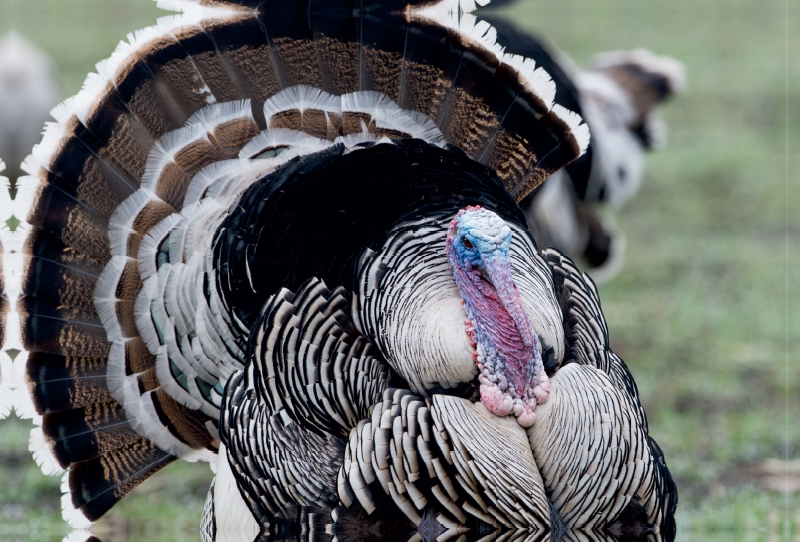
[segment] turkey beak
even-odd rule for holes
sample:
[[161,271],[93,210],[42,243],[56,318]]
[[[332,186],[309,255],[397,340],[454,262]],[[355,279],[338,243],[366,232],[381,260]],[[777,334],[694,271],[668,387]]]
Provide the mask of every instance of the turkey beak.
[[498,255],[483,258],[483,266],[479,266],[479,270],[486,280],[494,286],[499,300],[513,320],[526,346],[534,345],[532,327],[522,304],[521,298],[511,275],[510,261],[507,255]]

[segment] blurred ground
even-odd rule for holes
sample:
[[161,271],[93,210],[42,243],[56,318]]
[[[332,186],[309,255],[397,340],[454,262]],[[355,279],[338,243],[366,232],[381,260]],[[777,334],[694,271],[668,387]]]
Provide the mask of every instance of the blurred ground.
[[[651,432],[662,447],[679,488],[679,540],[800,540],[800,423],[800,366],[797,362],[799,331],[796,312],[786,315],[798,306],[798,267],[800,256],[795,243],[788,252],[789,288],[787,293],[787,233],[795,241],[800,231],[800,153],[797,142],[800,129],[800,28],[800,4],[790,3],[790,116],[786,117],[786,4],[781,0],[756,3],[748,0],[523,0],[500,11],[517,24],[552,41],[583,65],[595,51],[641,47],[677,57],[687,65],[689,90],[663,110],[671,131],[666,149],[649,156],[642,192],[615,217],[628,238],[627,260],[622,274],[600,289],[614,349],[627,361],[636,379],[650,420]],[[108,56],[124,34],[153,22],[161,13],[148,0],[1,0],[0,34],[14,27],[53,55],[65,97],[74,94],[95,62]],[[105,540],[195,540],[210,472],[204,465],[174,464],[126,498],[98,527]],[[43,477],[25,453],[28,425],[13,418],[0,424],[0,540],[58,540],[66,531],[59,518],[58,479]],[[792,153],[786,155],[787,126]]]

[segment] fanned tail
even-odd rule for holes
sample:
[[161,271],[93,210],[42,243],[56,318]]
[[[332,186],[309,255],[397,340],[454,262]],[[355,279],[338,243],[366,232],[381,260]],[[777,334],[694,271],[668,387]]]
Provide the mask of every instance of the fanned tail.
[[335,147],[339,153],[390,138],[420,138],[436,146],[454,145],[497,172],[508,191],[519,200],[549,174],[584,152],[589,136],[580,118],[553,102],[553,83],[534,61],[504,54],[494,42],[491,29],[462,13],[475,7],[471,2],[420,3],[376,2],[355,14],[350,2],[162,0],[160,6],[184,12],[133,34],[87,78],[80,93],[54,109],[41,142],[25,162],[16,200],[9,202],[25,236],[12,266],[4,255],[4,277],[20,294],[8,330],[18,345],[34,409],[43,419],[31,436],[31,449],[45,472],[69,471],[65,476],[65,513],[75,526],[97,519],[136,485],[174,459],[215,461],[219,445],[218,423],[225,382],[244,366],[249,329],[217,289],[227,261],[215,261],[212,246],[220,223],[249,185],[291,159]]

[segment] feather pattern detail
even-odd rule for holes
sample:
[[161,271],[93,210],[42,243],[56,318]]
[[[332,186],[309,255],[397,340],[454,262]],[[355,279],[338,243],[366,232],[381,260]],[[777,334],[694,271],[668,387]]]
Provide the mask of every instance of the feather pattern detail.
[[[551,272],[528,232],[516,202],[587,148],[588,132],[578,116],[555,103],[555,85],[536,60],[506,55],[492,28],[471,16],[472,0],[443,1],[432,8],[447,15],[425,16],[431,2],[374,2],[357,11],[351,1],[269,3],[251,0],[161,0],[158,5],[181,12],[129,36],[86,80],[79,94],[54,109],[54,119],[26,164],[17,199],[7,205],[22,219],[19,257],[3,257],[6,291],[20,294],[9,330],[19,347],[37,424],[30,447],[46,472],[63,471],[63,511],[71,525],[84,527],[104,514],[131,489],[177,458],[221,464],[206,515],[204,534],[225,532],[227,514],[255,535],[310,533],[332,539],[349,520],[377,509],[377,497],[405,512],[399,531],[430,524],[451,534],[503,526],[544,536],[551,512],[525,431],[470,401],[476,370],[460,300],[444,250],[446,225],[463,206],[480,205],[501,217],[513,231],[510,261],[522,304],[555,370],[572,355],[563,333],[564,310]],[[480,451],[502,439],[514,444],[490,457]]]

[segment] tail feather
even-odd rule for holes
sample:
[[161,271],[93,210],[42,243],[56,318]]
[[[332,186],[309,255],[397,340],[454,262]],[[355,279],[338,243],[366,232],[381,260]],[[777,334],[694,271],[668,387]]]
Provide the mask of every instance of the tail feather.
[[217,448],[215,443],[217,439],[215,435],[210,433],[211,419],[203,413],[180,404],[167,393],[162,386],[150,392],[149,398],[163,426],[167,428],[174,437],[181,442],[196,450],[210,450],[215,453]]
[[[269,41],[271,55],[275,64],[279,82],[282,89],[297,85],[309,86],[334,93],[342,88],[335,88],[335,80],[328,81],[331,86],[324,85],[323,69],[321,66],[315,41],[314,30],[308,23],[308,13],[305,6],[298,2],[284,3],[272,10],[266,8],[259,15]],[[352,63],[347,61],[348,54],[336,57],[343,62],[342,73],[352,73]],[[325,64],[331,55],[321,55]],[[343,92],[359,90],[355,88]]]
[[399,100],[400,107],[420,112],[431,118],[440,127],[445,106],[445,101],[457,73],[464,49],[456,43],[457,37],[443,28],[432,25],[407,25],[406,30],[407,38],[414,46],[402,48],[402,63],[403,69],[400,77]]
[[174,34],[180,45],[191,59],[207,88],[218,103],[243,99],[231,78],[214,42],[200,25],[192,25],[175,29]]
[[106,331],[97,317],[72,309],[58,307],[33,298],[23,297],[18,303],[17,309],[20,314],[21,336],[24,348],[30,352],[37,352],[68,356],[104,358],[108,357],[109,347],[106,338]]
[[42,429],[51,451],[62,467],[67,468],[70,464],[84,462],[101,456],[128,445],[142,438],[131,427],[121,406],[114,401],[104,403],[93,403],[85,407],[45,414],[42,421]]
[[159,138],[168,132],[182,127],[185,121],[178,109],[172,102],[161,84],[153,75],[143,60],[143,51],[138,51],[128,57],[125,62],[121,63],[112,80],[116,89],[116,93],[120,100],[148,133],[151,142],[155,142]]
[[76,199],[68,193],[47,182],[41,182],[39,189],[36,208],[28,215],[27,220],[30,224],[54,237],[81,253],[102,261],[106,261],[111,257],[107,235],[109,223],[107,219]]
[[259,111],[261,105],[268,98],[284,88],[276,70],[263,21],[258,17],[251,14],[245,14],[240,17],[223,21],[204,21],[202,25],[207,34],[213,41],[224,65],[241,98],[253,100],[253,112]]
[[183,47],[180,40],[170,32],[160,34],[154,42],[143,49],[140,56],[155,80],[160,81],[162,91],[169,96],[169,100],[184,119],[190,118],[195,112],[212,103],[217,99],[209,87],[205,79],[195,64],[191,56]]
[[87,407],[97,402],[108,402],[113,400],[105,384],[106,372],[106,360],[102,358],[91,358],[38,353],[30,353],[27,361],[26,370],[29,390],[36,409],[40,414],[45,414]]
[[[48,125],[44,141],[34,149],[33,155],[41,169],[33,168],[29,173],[37,176],[44,181],[60,187],[103,216],[109,218],[117,206],[138,188],[140,182],[131,176],[110,156],[104,153],[101,145],[73,115],[63,124],[52,123]],[[48,136],[51,132],[60,138],[48,146]],[[52,145],[60,145],[54,150]]]
[[85,119],[78,118],[96,140],[103,142],[103,147],[99,150],[103,154],[109,154],[133,178],[140,179],[144,172],[147,156],[154,142],[152,135],[128,109],[125,103],[118,94],[112,83],[107,82],[99,93],[100,98],[96,103],[92,102],[91,109],[87,114]]
[[97,315],[92,294],[103,267],[97,262],[72,251],[67,250],[63,243],[39,230],[26,244],[27,269],[25,275],[23,285],[26,295],[56,306],[68,307],[90,315]]
[[159,449],[146,439],[138,439],[121,448],[88,461],[76,464],[65,474],[62,489],[67,491],[62,500],[65,518],[74,527],[81,527],[97,520],[135,487],[174,461],[175,457]]

